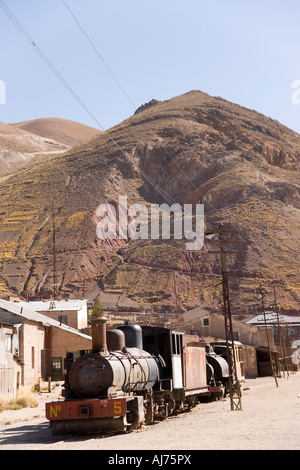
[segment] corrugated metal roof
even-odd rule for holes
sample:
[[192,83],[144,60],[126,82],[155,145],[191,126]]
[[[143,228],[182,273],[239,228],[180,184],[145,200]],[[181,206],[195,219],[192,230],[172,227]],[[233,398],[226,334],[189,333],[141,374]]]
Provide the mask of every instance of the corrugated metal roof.
[[26,302],[24,301],[18,302],[19,305],[24,306],[32,307],[35,311],[58,310],[79,310],[87,306],[87,299],[72,299],[70,300],[58,300],[36,301],[32,301]]
[[[300,325],[300,317],[291,316],[283,315],[280,314],[279,317],[280,324],[283,323],[289,324]],[[278,324],[277,314],[274,312],[267,311],[265,315],[266,319],[267,324],[274,323],[276,327],[277,322]],[[262,314],[261,314],[247,321],[246,323],[253,324],[264,324],[264,315]]]
[[[67,325],[61,323],[53,319],[35,311],[31,308],[27,306],[27,302],[12,302],[0,299],[0,308],[14,314],[27,319],[28,320],[43,324],[45,326],[53,326],[70,332],[71,333],[76,334],[85,338],[91,339],[91,337],[82,333],[79,331]],[[0,322],[1,320],[1,311],[0,313]]]

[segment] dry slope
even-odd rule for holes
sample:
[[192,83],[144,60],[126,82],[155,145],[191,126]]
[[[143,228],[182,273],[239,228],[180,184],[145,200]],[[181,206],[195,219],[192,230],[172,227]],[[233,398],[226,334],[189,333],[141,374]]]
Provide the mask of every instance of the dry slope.
[[25,121],[14,124],[17,127],[37,135],[52,139],[68,146],[68,147],[72,147],[89,139],[99,133],[99,130],[89,126],[84,125],[80,123],[65,119],[59,118],[41,118],[28,121]]
[[36,164],[50,159],[68,150],[72,147],[89,139],[101,131],[91,127],[65,119],[53,118],[44,118],[12,124],[0,123],[0,177],[6,176],[22,169],[29,168]]
[[109,130],[70,150],[63,155],[7,179],[2,184],[0,190],[0,241],[3,254],[2,275],[6,288],[34,297],[51,295],[52,273],[52,230],[51,207],[54,206],[57,247],[57,265],[61,296],[77,296],[85,278],[85,293],[93,297],[103,289],[118,289],[134,299],[158,310],[173,310],[176,306],[183,308],[199,305],[215,308],[220,306],[221,292],[217,276],[221,273],[218,256],[208,255],[207,243],[200,252],[186,252],[183,242],[174,240],[163,243],[149,240],[101,242],[96,238],[96,223],[95,210],[99,204],[108,201],[116,205],[119,195],[128,195],[129,204],[137,202],[148,204],[174,201],[179,202],[205,203],[205,223],[227,222],[239,230],[239,255],[232,258],[230,269],[235,278],[233,286],[234,305],[255,305],[256,276],[282,280],[278,293],[282,307],[288,310],[299,309],[300,291],[297,282],[298,237],[300,226],[299,170],[300,136],[279,123],[256,112],[198,91],[193,91],[164,102],[152,101],[151,106],[144,106],[135,115]]

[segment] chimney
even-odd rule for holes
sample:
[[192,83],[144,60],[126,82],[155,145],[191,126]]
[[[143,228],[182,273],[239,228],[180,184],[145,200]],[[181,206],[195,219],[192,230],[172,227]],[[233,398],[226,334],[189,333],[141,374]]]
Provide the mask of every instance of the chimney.
[[98,352],[102,355],[108,354],[107,353],[106,328],[106,324],[107,318],[103,317],[101,318],[92,318],[90,319],[92,328],[92,352]]

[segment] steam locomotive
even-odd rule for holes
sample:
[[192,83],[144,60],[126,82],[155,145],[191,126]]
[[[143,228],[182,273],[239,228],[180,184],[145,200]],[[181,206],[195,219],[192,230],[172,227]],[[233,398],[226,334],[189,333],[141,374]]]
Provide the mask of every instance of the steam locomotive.
[[200,338],[193,335],[187,335],[181,331],[166,328],[134,325],[127,321],[113,330],[106,330],[106,319],[92,319],[92,352],[81,351],[81,355],[76,359],[73,353],[68,353],[65,364],[66,372],[63,395],[65,400],[46,403],[46,417],[50,422],[50,427],[53,435],[121,432],[162,419],[193,407],[201,400],[215,399],[225,396],[228,392],[229,367],[225,358],[215,353],[213,346],[201,343]]

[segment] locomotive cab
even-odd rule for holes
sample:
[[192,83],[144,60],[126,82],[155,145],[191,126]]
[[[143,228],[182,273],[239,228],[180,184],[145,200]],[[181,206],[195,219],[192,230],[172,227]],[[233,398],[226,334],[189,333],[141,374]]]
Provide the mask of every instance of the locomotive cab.
[[209,395],[209,389],[206,378],[206,372],[205,349],[197,342],[186,343],[186,337],[183,331],[171,330],[166,328],[142,326],[144,349],[154,355],[161,356],[165,364],[161,371],[160,378],[155,385],[153,390],[155,395],[156,403],[161,403],[160,408],[163,418],[169,414],[195,405],[200,395]]
[[182,388],[183,384],[182,379],[183,375],[182,358],[182,335],[183,333],[167,329],[168,328],[142,326],[143,338],[143,344],[144,350],[160,358],[160,362],[161,366],[160,371],[160,378],[154,386],[154,390],[172,390],[178,388]]

